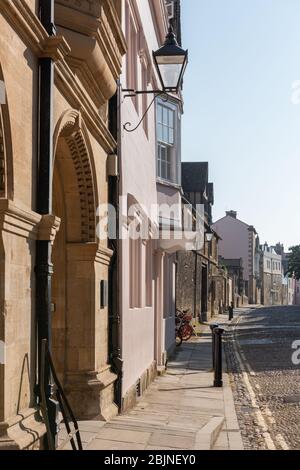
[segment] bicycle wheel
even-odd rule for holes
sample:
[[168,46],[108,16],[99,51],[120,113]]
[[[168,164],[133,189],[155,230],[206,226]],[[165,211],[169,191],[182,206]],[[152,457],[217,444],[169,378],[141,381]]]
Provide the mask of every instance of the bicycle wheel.
[[182,344],[182,337],[177,334],[176,337],[176,346],[181,346]]
[[191,325],[190,324],[186,324],[181,327],[181,336],[183,341],[187,341],[191,338],[193,333],[193,329]]

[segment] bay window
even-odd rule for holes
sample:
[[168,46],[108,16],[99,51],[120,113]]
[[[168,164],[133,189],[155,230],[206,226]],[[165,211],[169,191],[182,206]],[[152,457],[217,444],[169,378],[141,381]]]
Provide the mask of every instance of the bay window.
[[162,100],[158,100],[157,103],[156,115],[157,127],[157,177],[162,180],[180,185],[180,112],[178,106],[175,102],[165,102]]

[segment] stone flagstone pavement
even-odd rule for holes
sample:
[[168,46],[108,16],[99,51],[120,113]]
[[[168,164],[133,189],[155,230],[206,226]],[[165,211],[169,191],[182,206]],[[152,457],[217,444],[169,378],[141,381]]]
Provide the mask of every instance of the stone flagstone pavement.
[[[194,338],[178,348],[173,358],[169,363],[165,374],[157,377],[148,390],[132,410],[116,417],[107,423],[99,421],[79,422],[83,445],[85,450],[208,450],[242,450],[243,446],[228,376],[225,370],[223,376],[224,384],[223,388],[213,388],[213,374],[211,370],[211,335],[209,325],[204,325],[201,337]],[[61,429],[59,439],[59,445],[66,436],[65,430]],[[216,319],[223,324],[227,324],[227,317],[223,316]],[[224,369],[226,369],[226,362],[224,357]],[[69,444],[66,449],[70,448]]]

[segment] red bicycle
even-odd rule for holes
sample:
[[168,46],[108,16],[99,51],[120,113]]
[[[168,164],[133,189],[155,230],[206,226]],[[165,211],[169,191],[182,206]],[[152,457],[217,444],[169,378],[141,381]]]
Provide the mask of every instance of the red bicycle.
[[176,311],[176,345],[179,346],[181,345],[183,341],[188,341],[195,332],[194,328],[191,324],[192,319],[193,319],[192,315],[188,315],[189,310],[184,310],[182,311],[178,309]]

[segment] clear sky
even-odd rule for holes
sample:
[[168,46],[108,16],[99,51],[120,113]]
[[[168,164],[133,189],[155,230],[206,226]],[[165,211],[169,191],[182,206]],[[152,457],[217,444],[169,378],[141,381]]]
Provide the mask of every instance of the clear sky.
[[209,161],[210,179],[215,185],[214,221],[223,216],[226,210],[237,210],[239,218],[257,229],[262,243],[268,241],[271,245],[281,240],[287,247],[300,242],[300,104],[292,104],[292,84],[300,78],[300,0],[183,0],[183,44],[189,51],[189,64],[184,83],[185,113],[183,127],[183,161]]

